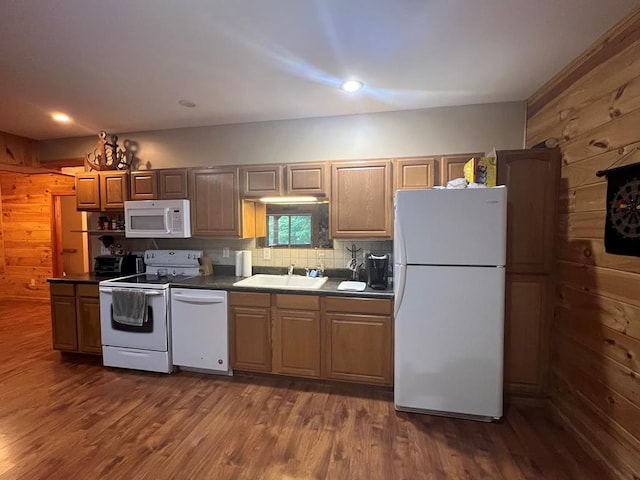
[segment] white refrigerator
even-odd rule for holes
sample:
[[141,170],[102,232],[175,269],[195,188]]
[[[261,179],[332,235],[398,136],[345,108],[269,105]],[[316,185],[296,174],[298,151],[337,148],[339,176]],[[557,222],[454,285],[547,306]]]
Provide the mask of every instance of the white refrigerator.
[[507,187],[490,188],[397,191],[395,202],[394,273],[395,321],[395,376],[394,397],[397,410],[461,417],[488,421],[501,418],[503,410],[503,368]]

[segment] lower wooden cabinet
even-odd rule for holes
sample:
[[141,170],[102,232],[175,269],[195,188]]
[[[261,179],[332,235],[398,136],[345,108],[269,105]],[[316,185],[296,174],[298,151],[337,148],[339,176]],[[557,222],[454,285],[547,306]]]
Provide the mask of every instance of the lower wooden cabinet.
[[88,285],[78,284],[76,287],[76,314],[78,330],[78,351],[82,353],[102,354],[99,293],[97,285]]
[[522,396],[543,396],[546,389],[546,381],[548,365],[548,359],[550,319],[552,315],[552,282],[550,276],[531,274],[507,274],[505,329],[505,390],[509,395]]
[[52,329],[53,345],[54,349],[69,351],[77,351],[78,347],[78,341],[76,311],[75,286],[72,284],[51,284],[51,309]]
[[327,337],[325,361],[327,378],[346,381],[387,385],[393,385],[393,339],[392,304],[390,300],[366,299],[357,299],[342,297],[327,297],[326,304]]
[[249,371],[270,372],[272,355],[271,344],[271,317],[270,313],[271,295],[263,293],[230,292],[228,297],[229,307],[231,362],[232,368]]
[[305,294],[280,294],[229,292],[229,310],[232,356],[232,368],[245,371],[268,372],[287,375],[391,386],[393,382],[393,334],[392,301],[388,299],[374,299],[339,297],[323,297]]
[[320,297],[308,295],[298,295],[276,294],[274,313],[273,372],[277,373],[319,378],[321,374],[321,333],[320,310]]
[[98,285],[88,284],[58,283],[52,283],[50,287],[51,291],[51,310],[53,345],[54,349],[66,351],[101,355],[101,333]]

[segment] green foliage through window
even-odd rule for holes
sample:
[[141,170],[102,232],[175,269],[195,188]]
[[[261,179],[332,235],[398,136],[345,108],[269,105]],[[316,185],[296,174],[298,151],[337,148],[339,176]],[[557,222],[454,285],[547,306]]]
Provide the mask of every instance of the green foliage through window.
[[268,229],[267,240],[269,246],[311,246],[312,236],[312,214],[269,214],[267,217],[267,225]]

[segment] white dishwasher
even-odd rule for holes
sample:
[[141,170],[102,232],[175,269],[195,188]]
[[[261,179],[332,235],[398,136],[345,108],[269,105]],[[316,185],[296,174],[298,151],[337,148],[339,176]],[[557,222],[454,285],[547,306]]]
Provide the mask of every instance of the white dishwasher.
[[171,332],[173,365],[199,370],[231,375],[229,367],[227,307],[227,291],[180,288],[171,288],[170,295]]

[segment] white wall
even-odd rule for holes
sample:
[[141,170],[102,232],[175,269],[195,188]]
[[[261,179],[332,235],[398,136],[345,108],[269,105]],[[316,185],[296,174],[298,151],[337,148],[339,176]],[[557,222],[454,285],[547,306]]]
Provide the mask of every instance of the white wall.
[[[487,151],[495,147],[499,149],[523,148],[525,102],[502,103],[330,117],[154,131],[118,134],[121,147],[127,139],[137,143],[137,155],[144,168],[165,168],[179,166],[295,162],[338,159],[378,158]],[[38,143],[40,161],[80,157],[96,148],[97,136],[44,141]]]

